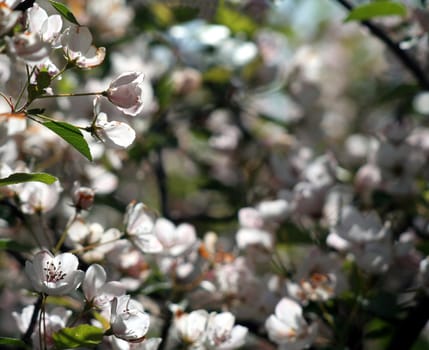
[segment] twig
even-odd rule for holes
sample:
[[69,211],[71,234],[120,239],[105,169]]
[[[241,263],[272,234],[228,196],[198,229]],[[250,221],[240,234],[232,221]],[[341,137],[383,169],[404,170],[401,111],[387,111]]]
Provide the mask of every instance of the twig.
[[[371,33],[385,44],[397,58],[411,73],[423,89],[429,90],[429,81],[423,70],[417,60],[416,60],[405,51],[396,43],[378,26],[368,20],[363,20],[365,21],[361,21],[362,25],[368,28]],[[333,0],[340,4],[349,11],[353,11],[354,7],[348,0]]]
[[39,312],[42,305],[43,297],[44,296],[40,295],[37,300],[34,306],[34,309],[29,326],[26,332],[22,338],[22,339],[27,345],[30,342],[32,334],[34,330]]
[[155,152],[154,169],[158,185],[160,201],[160,209],[162,216],[169,219],[170,215],[168,205],[168,196],[167,181],[167,177],[163,162],[163,149],[156,149]]

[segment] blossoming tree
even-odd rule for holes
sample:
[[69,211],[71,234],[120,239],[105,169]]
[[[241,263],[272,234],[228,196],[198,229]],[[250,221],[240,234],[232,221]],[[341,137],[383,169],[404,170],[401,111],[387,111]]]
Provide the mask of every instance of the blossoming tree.
[[429,318],[429,167],[429,98],[428,53],[429,5],[423,0],[369,1],[333,0],[161,0],[58,1],[0,0],[0,348],[10,349],[244,349],[354,349],[427,349],[429,340],[426,324]]

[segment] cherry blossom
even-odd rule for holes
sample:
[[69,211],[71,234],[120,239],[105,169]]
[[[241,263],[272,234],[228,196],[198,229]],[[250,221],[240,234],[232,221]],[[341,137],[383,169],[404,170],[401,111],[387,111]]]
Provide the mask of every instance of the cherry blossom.
[[128,206],[124,219],[126,230],[125,230],[132,240],[135,245],[144,252],[151,253],[158,253],[162,251],[163,247],[161,243],[154,233],[155,219],[154,215],[146,205],[140,202],[140,203],[131,202]]
[[125,287],[121,283],[114,281],[106,282],[107,276],[106,272],[102,266],[98,264],[93,264],[87,269],[82,285],[82,289],[84,293],[86,300],[91,304],[101,309],[109,306],[114,297],[118,297],[125,294]]
[[128,115],[135,116],[141,112],[143,108],[143,84],[144,74],[139,72],[128,72],[122,74],[112,81],[109,87],[104,94],[119,110]]
[[131,342],[139,342],[143,341],[149,328],[150,321],[150,317],[144,310],[142,305],[137,301],[133,299],[128,295],[118,296],[112,299],[111,306],[111,315],[110,324],[113,335],[123,340]]
[[235,316],[229,312],[223,312],[221,313],[211,313],[207,322],[206,337],[206,344],[208,344],[209,348],[226,350],[227,349],[235,349],[244,345],[248,329],[245,327],[239,325],[235,325]]
[[317,333],[317,328],[315,324],[308,325],[302,314],[302,309],[300,305],[292,300],[284,297],[277,305],[275,310],[275,314],[269,316],[265,323],[265,326],[268,332],[269,338],[274,342],[280,345],[284,345],[286,349],[292,349],[297,350],[309,347],[312,343]]
[[53,256],[49,251],[39,251],[33,258],[32,262],[26,260],[25,271],[32,284],[34,289],[38,292],[50,295],[63,295],[68,294],[78,288],[84,277],[84,272],[78,269],[78,258],[74,255],[70,253],[65,253],[55,256]]
[[74,26],[66,29],[61,36],[61,41],[65,53],[68,59],[80,68],[92,68],[101,64],[105,57],[105,47],[96,48],[92,43],[92,35],[87,27]]

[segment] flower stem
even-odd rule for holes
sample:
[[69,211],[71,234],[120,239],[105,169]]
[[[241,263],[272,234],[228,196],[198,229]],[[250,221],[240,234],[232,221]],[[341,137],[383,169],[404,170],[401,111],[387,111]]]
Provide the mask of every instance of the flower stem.
[[103,92],[83,92],[81,93],[67,93],[61,94],[43,95],[39,96],[35,99],[50,98],[71,97],[85,96],[102,95],[103,95]]
[[60,238],[57,243],[53,249],[53,253],[56,254],[61,248],[67,236],[68,232],[69,229],[76,219],[77,217],[77,213],[76,211],[72,219],[66,226],[60,237]]

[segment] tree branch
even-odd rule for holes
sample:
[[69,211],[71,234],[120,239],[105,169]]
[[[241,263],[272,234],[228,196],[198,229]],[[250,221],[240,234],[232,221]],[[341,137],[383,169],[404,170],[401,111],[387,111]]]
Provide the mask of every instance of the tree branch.
[[[429,81],[418,61],[416,60],[405,51],[395,42],[378,26],[368,20],[363,20],[365,21],[361,21],[362,25],[368,28],[371,33],[386,45],[389,49],[405,67],[414,77],[422,88],[429,91]],[[333,0],[340,4],[349,11],[353,11],[354,7],[348,0]]]

